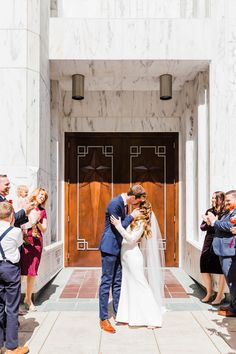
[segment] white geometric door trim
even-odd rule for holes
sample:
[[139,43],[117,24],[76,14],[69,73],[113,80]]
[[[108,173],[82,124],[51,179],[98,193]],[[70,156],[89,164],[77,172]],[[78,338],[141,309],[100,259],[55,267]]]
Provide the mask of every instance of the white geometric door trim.
[[[166,147],[167,146],[164,145],[160,146],[130,146],[130,187],[133,183],[133,160],[138,157],[142,154],[142,150],[147,149],[152,149],[154,150],[154,154],[159,158],[163,158],[163,173],[164,179],[163,184],[164,188],[163,190],[164,196],[163,194],[164,206],[164,235],[162,235],[162,245],[160,245],[163,250],[166,250],[166,231],[167,227],[166,222]],[[138,169],[145,169],[145,166],[138,166],[140,167],[135,167],[136,171]]]

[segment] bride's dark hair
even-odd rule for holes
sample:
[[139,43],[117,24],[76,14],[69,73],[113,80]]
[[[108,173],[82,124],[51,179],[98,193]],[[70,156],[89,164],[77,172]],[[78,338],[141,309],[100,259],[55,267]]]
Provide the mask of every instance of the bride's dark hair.
[[144,222],[144,231],[141,237],[145,236],[147,240],[148,239],[152,237],[151,228],[151,221],[152,207],[150,202],[146,200],[145,200],[141,202],[139,207],[140,209],[141,215],[134,219],[131,224],[130,227],[131,227],[131,231],[136,225],[137,227],[137,221],[139,221],[139,220]]

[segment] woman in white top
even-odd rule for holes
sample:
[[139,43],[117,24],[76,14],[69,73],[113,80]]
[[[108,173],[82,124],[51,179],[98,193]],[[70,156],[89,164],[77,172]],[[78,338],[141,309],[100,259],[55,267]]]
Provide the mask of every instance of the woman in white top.
[[[120,220],[111,215],[111,222],[117,229],[123,238],[121,250],[122,278],[121,292],[116,320],[118,322],[129,324],[131,326],[146,326],[151,329],[162,326],[162,317],[164,310],[163,303],[164,283],[162,277],[160,250],[159,251],[157,236],[161,237],[159,228],[155,216],[152,211],[151,204],[147,201],[140,203],[140,209],[141,215],[133,221],[126,230],[122,226]],[[141,248],[140,249],[138,243],[140,241]]]

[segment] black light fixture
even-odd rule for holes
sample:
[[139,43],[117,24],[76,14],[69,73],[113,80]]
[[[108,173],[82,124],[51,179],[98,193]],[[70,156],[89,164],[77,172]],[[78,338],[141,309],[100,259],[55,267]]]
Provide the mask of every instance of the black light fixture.
[[80,74],[76,74],[72,75],[72,99],[77,100],[83,100],[84,98],[84,75]]
[[168,74],[164,74],[160,76],[160,99],[163,100],[168,100],[172,98],[172,75]]

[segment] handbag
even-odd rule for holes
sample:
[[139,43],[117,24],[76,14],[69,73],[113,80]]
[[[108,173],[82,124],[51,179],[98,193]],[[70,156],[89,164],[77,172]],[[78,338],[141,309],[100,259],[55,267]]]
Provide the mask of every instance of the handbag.
[[221,238],[217,237],[214,237],[212,245],[213,245],[213,249],[215,254],[219,256],[225,257],[229,256],[235,256],[236,254],[236,241],[235,236],[230,236],[232,237],[224,238],[226,237]]

